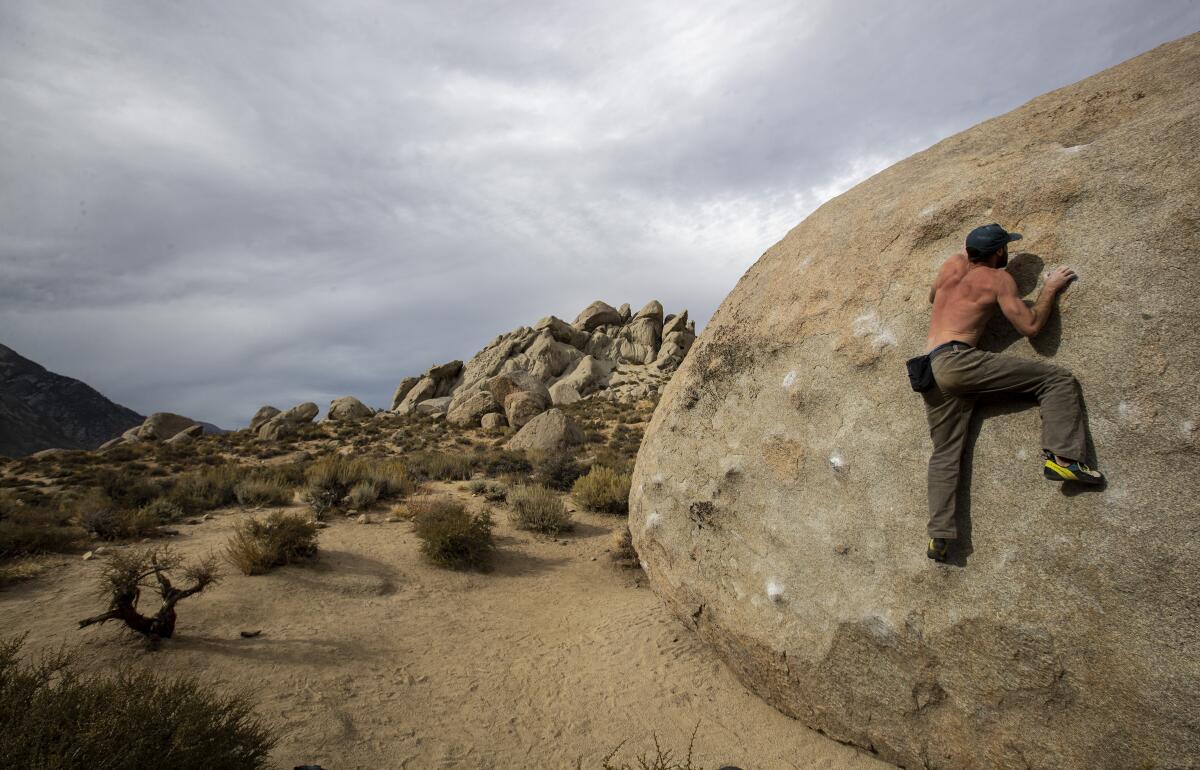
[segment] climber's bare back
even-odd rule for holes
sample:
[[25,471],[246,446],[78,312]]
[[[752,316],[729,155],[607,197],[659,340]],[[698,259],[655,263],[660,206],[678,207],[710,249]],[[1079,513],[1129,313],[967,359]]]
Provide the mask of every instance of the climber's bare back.
[[980,335],[997,306],[998,273],[1012,280],[1004,270],[992,268],[987,265],[970,263],[965,253],[961,252],[950,257],[939,271],[930,295],[933,307],[927,350],[949,341],[954,340],[976,345]]

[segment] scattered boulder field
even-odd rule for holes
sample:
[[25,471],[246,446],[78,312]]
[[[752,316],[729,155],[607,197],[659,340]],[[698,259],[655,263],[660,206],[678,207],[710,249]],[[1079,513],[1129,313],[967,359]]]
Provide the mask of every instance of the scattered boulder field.
[[[1200,753],[1200,520],[1197,516],[1200,382],[1197,378],[1200,266],[1193,253],[1200,230],[1200,35],[1191,35],[992,119],[898,163],[823,205],[764,254],[737,283],[663,393],[637,458],[630,501],[631,537],[653,587],[761,697],[809,725],[907,768],[1194,768]],[[927,428],[922,400],[908,388],[904,360],[923,351],[929,320],[928,289],[941,261],[959,249],[968,230],[993,220],[1024,234],[1008,267],[1031,300],[1041,272],[1065,263],[1079,274],[1044,332],[1026,343],[999,318],[983,337],[985,349],[1052,361],[1073,371],[1083,390],[1098,466],[1108,473],[1108,487],[1091,491],[1041,481],[1037,404],[983,408],[969,444],[969,504],[953,564],[935,565],[925,557]]]

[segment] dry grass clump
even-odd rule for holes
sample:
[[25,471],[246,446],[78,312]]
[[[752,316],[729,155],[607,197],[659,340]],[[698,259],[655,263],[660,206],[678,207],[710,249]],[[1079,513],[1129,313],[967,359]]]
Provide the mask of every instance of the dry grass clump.
[[422,478],[434,480],[469,480],[474,473],[474,463],[471,456],[458,452],[416,452],[406,455],[406,459],[415,474]]
[[380,458],[349,458],[339,455],[321,459],[309,466],[306,472],[307,484],[304,491],[304,498],[319,519],[345,502],[355,505],[369,506],[380,500],[400,498],[411,493],[414,487],[407,464],[395,460]]
[[6,559],[40,554],[68,552],[78,547],[83,533],[77,528],[70,525],[70,517],[57,509],[49,507],[18,505],[10,498],[0,513],[0,558]]
[[111,540],[152,536],[156,534],[160,525],[182,516],[182,508],[168,500],[157,500],[135,509],[122,508],[102,491],[93,489],[72,505],[77,512],[76,518],[80,526],[89,533],[103,540]]
[[507,501],[510,506],[510,520],[519,529],[537,532],[554,536],[574,529],[574,524],[569,513],[565,509],[561,497],[553,491],[539,485],[517,485],[508,492]]
[[264,723],[255,717],[247,694],[225,695],[191,678],[162,676],[149,671],[128,669],[115,673],[83,671],[70,655],[60,652],[26,662],[20,653],[24,638],[0,641],[0,752],[6,767],[81,770],[93,768],[176,768],[183,770],[264,770],[269,767],[269,755],[276,741]]
[[492,529],[493,524],[490,513],[486,510],[472,515],[462,503],[446,497],[427,497],[409,502],[409,509],[415,524],[415,533],[421,541],[421,549],[426,558],[440,566],[456,569],[481,569],[489,567],[494,548]]
[[183,474],[179,476],[169,494],[169,498],[188,513],[202,512],[234,504],[237,500],[236,487],[247,477],[249,469],[243,466],[231,464],[225,464],[205,468],[201,470]]
[[631,474],[618,472],[603,466],[594,466],[588,474],[579,478],[572,487],[572,495],[579,504],[589,510],[617,514],[627,514],[631,482]]
[[244,574],[253,575],[265,574],[275,567],[313,558],[318,554],[316,523],[299,514],[290,514],[276,511],[264,520],[248,519],[238,524],[226,547],[225,553],[228,560]]
[[245,479],[237,483],[234,488],[234,493],[238,503],[243,506],[262,506],[285,505],[291,501],[294,495],[294,484],[284,477],[273,474],[260,474]]
[[[509,478],[527,476],[534,470],[530,461],[523,451],[517,450],[492,449],[479,455],[476,461],[487,476],[492,477],[500,476]],[[498,439],[499,443],[503,443],[504,439]]]
[[117,507],[128,509],[141,507],[161,497],[164,493],[162,486],[129,467],[117,471],[110,469],[102,469],[97,475],[97,486]]

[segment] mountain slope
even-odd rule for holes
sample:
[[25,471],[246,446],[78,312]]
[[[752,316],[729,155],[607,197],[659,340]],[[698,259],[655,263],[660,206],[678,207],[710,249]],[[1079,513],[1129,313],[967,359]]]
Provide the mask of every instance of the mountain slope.
[[68,448],[91,449],[141,423],[144,418],[133,411],[111,401],[84,382],[49,371],[0,343],[0,455],[19,456],[49,448]]

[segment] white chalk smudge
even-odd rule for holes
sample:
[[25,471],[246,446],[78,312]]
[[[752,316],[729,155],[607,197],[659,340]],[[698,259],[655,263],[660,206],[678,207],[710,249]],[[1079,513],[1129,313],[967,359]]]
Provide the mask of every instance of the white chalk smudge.
[[1018,460],[1026,460],[1028,456],[1027,449],[1022,448],[1017,451],[1016,456]]
[[797,370],[791,370],[783,377],[783,388],[790,388],[795,382],[798,376]]
[[658,526],[661,519],[660,515],[656,510],[649,513],[644,524],[644,530],[649,530]]
[[658,472],[653,475],[651,479],[652,484],[656,487],[661,487],[664,483],[665,479],[662,473]]
[[766,592],[768,599],[772,602],[780,602],[783,596],[783,586],[774,580],[768,580],[766,584]]
[[871,346],[877,350],[887,346],[896,345],[896,339],[892,331],[884,326],[874,311],[868,311],[855,319],[852,325],[852,333],[857,337],[869,337]]
[[834,453],[827,459],[834,471],[841,471],[845,466],[845,462],[842,456],[838,453]]
[[1180,435],[1186,439],[1190,439],[1195,429],[1195,423],[1191,420],[1184,420],[1180,426]]

